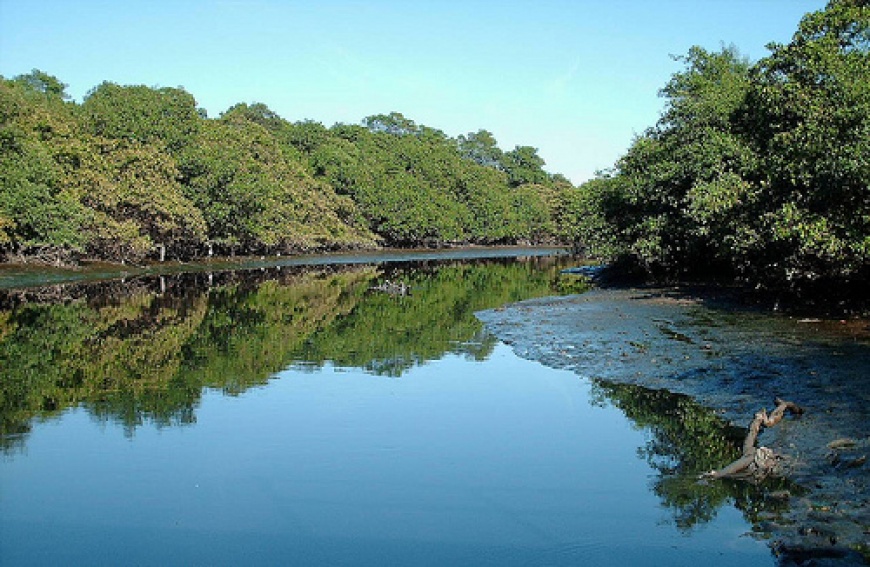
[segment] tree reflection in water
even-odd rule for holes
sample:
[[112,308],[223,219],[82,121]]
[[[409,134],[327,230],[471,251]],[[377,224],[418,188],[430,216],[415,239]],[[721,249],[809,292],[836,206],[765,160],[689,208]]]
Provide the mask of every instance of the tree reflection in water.
[[[200,273],[5,292],[0,301],[0,447],[7,452],[24,447],[32,423],[56,417],[70,407],[83,407],[94,419],[120,424],[131,437],[144,422],[161,428],[195,423],[197,407],[205,389],[216,389],[232,396],[267,383],[278,372],[292,366],[301,369],[332,365],[361,368],[375,374],[399,377],[410,368],[453,352],[479,361],[488,358],[496,341],[475,317],[474,312],[533,297],[584,291],[583,283],[559,273],[569,260],[550,257],[520,260],[438,261],[376,265],[300,267],[217,273]],[[651,488],[673,515],[675,524],[685,531],[712,519],[723,504],[731,502],[754,523],[776,514],[783,503],[765,496],[773,487],[723,481],[698,483],[697,475],[735,459],[743,434],[685,396],[593,380],[596,400],[618,406],[636,425],[648,431],[649,441],[638,453],[658,473]],[[399,296],[372,291],[386,280],[406,284],[412,293]]]
[[[231,396],[266,383],[274,374],[294,364],[318,366],[327,363],[364,368],[373,373],[399,377],[407,368],[457,352],[478,360],[488,356],[496,341],[484,332],[473,312],[514,301],[557,293],[568,284],[558,271],[570,259],[551,257],[454,262],[438,261],[373,265],[294,267],[215,273],[196,273],[2,292],[0,307],[0,448],[7,451],[24,445],[32,422],[56,417],[69,407],[84,407],[95,419],[120,423],[129,436],[145,422],[161,427],[195,423],[195,410],[205,388],[218,389]],[[374,292],[370,289],[386,279],[405,282],[413,293],[399,298]]]
[[656,473],[651,489],[671,512],[676,526],[681,530],[688,531],[713,519],[722,506],[731,502],[764,536],[763,522],[774,521],[787,510],[789,500],[777,497],[785,491],[797,496],[805,491],[785,479],[769,479],[761,484],[731,480],[701,481],[699,475],[735,460],[740,454],[746,430],[729,424],[709,408],[700,405],[688,396],[626,384],[618,384],[602,380],[593,380],[593,394],[597,404],[611,404],[622,410],[629,419],[647,432],[649,438],[645,446],[639,448],[638,453]]

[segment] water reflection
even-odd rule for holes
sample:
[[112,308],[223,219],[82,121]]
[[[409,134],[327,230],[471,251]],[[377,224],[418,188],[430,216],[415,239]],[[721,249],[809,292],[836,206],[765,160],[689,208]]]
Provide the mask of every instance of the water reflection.
[[[220,430],[206,450],[172,448],[136,439],[150,457],[138,457],[153,477],[165,451],[175,451],[172,469],[193,470],[216,453],[242,464],[263,462],[266,469],[250,468],[259,481],[249,484],[230,474],[241,515],[255,517],[275,502],[260,495],[260,482],[289,497],[274,518],[294,516],[338,530],[318,505],[331,502],[347,515],[380,510],[386,522],[396,520],[369,491],[388,496],[422,527],[433,520],[420,511],[421,498],[442,522],[442,501],[452,499],[449,510],[466,511],[458,519],[500,541],[520,536],[535,542],[526,559],[539,557],[545,541],[562,564],[587,552],[589,532],[603,561],[617,542],[632,561],[639,558],[630,540],[650,545],[645,533],[607,535],[610,525],[593,517],[610,505],[608,520],[621,527],[627,514],[638,527],[655,523],[635,509],[646,493],[613,455],[593,462],[614,438],[595,434],[597,424],[574,404],[579,381],[541,374],[542,388],[529,388],[529,372],[485,331],[474,312],[533,297],[582,291],[584,284],[559,272],[571,259],[551,258],[517,260],[449,261],[282,268],[240,272],[186,274],[5,292],[0,299],[0,448],[14,459],[34,425],[77,407],[93,420],[116,424],[132,437],[144,423],[159,429],[193,424],[209,391],[235,397],[283,376],[272,388],[297,395],[311,385],[306,399],[285,397],[266,426],[240,409],[190,432]],[[651,491],[684,533],[712,520],[730,502],[752,523],[771,516],[782,503],[766,496],[770,488],[723,482],[698,484],[696,474],[734,459],[743,433],[684,396],[593,380],[593,398],[599,404],[616,406],[647,436],[637,455],[652,467]],[[332,375],[347,368],[356,386],[314,388],[309,371]],[[464,360],[488,362],[494,375],[469,381]],[[436,359],[451,379],[421,380]],[[167,494],[170,502],[202,505],[193,494]],[[395,294],[378,291],[386,281],[402,284],[411,293]],[[360,368],[370,375],[401,379],[413,371],[419,380],[377,380],[359,375]],[[384,394],[396,383],[404,394],[398,401]],[[277,422],[284,426],[280,444],[270,437]],[[331,423],[331,410],[354,419]],[[224,484],[215,483],[214,501],[221,502]],[[474,525],[483,509],[491,524]],[[547,526],[530,535],[527,523]],[[456,520],[453,516],[441,526],[447,533]],[[212,510],[196,522],[221,516]],[[374,530],[366,517],[358,529]],[[415,481],[384,483],[383,477]],[[621,475],[606,467],[617,461]],[[275,468],[279,481],[263,472]],[[190,473],[186,487],[200,481]],[[670,557],[670,548],[655,552]],[[416,433],[404,428],[415,422]]]
[[733,461],[739,456],[746,430],[731,425],[714,412],[685,395],[595,379],[592,398],[602,405],[613,404],[638,426],[648,431],[648,442],[637,452],[656,473],[651,489],[671,513],[676,528],[687,532],[714,519],[721,508],[730,503],[742,512],[748,521],[754,524],[777,519],[788,509],[788,500],[777,495],[786,493],[795,497],[806,491],[784,478],[770,478],[759,484],[724,479],[713,482],[699,481],[699,475]]
[[[364,368],[373,373],[398,377],[409,368],[454,352],[479,360],[490,354],[495,340],[485,334],[473,311],[532,297],[553,294],[566,285],[558,271],[567,260],[553,257],[518,260],[486,260],[464,263],[435,261],[396,264],[293,267],[213,274],[196,273],[89,284],[6,291],[0,299],[0,445],[5,451],[22,445],[33,421],[54,417],[70,406],[83,406],[95,419],[120,423],[130,436],[145,421],[160,427],[192,423],[204,388],[218,389],[231,396],[266,383],[275,373],[296,363],[318,366],[328,361],[338,365]],[[413,293],[399,297],[371,290],[386,280],[403,282]]]

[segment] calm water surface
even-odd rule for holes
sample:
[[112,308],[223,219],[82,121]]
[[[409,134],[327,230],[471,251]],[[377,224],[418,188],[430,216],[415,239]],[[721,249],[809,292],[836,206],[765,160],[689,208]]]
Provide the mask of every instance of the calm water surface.
[[[773,565],[767,545],[751,537],[745,511],[751,495],[695,484],[689,470],[709,465],[688,456],[702,428],[707,452],[735,452],[732,431],[685,398],[592,382],[521,359],[484,332],[473,311],[529,297],[575,290],[577,283],[558,274],[564,260],[548,259],[434,262],[186,276],[177,279],[9,293],[0,312],[0,385],[2,389],[2,459],[0,463],[0,562],[4,565],[283,565],[744,565]],[[413,295],[400,297],[371,290],[387,281],[410,284]],[[684,423],[688,413],[703,422]],[[660,416],[653,425],[644,412]]]

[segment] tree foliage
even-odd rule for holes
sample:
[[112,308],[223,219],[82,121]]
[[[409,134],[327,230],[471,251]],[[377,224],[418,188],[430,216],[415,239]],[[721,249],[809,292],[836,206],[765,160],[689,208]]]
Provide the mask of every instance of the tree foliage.
[[180,88],[152,88],[144,86],[121,86],[107,81],[88,92],[82,105],[83,123],[90,134],[107,138],[133,141],[156,146],[171,152],[176,152],[188,144],[196,133],[201,121],[194,97]]
[[78,196],[80,202],[92,212],[85,227],[89,236],[88,249],[93,256],[138,261],[149,255],[156,247],[162,247],[174,257],[183,257],[200,248],[206,236],[206,225],[201,212],[184,194],[176,163],[169,155],[152,146],[133,141],[96,139],[92,143],[96,152],[84,152],[80,157],[79,166],[68,173],[68,184]]
[[757,251],[764,261],[772,261],[765,254],[772,252],[781,261],[780,276],[788,279],[866,276],[870,255],[870,6],[854,0],[839,0],[830,3],[827,9],[806,15],[789,45],[772,45],[772,54],[761,61],[754,70],[754,82],[747,106],[747,122],[752,128],[752,142],[765,160],[760,194],[766,204],[761,216],[759,230],[772,247]]
[[372,240],[364,230],[357,230],[343,222],[340,216],[345,209],[352,209],[354,205],[317,182],[298,164],[287,159],[274,135],[257,121],[249,120],[248,115],[236,111],[203,125],[193,144],[181,153],[179,158],[186,194],[204,214],[208,228],[209,239],[225,252],[283,252],[315,248],[321,245],[362,245]]
[[36,69],[28,74],[0,82],[0,182],[0,255],[26,258],[47,251],[63,258],[79,256],[134,262],[165,257],[186,259],[209,254],[259,254],[387,245],[412,246],[453,243],[504,243],[553,239],[552,209],[555,190],[566,186],[545,172],[535,150],[524,147],[503,154],[491,133],[484,131],[454,140],[439,130],[419,124],[397,112],[368,116],[357,126],[338,124],[330,129],[315,121],[289,123],[263,103],[235,104],[217,119],[209,119],[184,88],[162,88],[104,82],[90,91],[81,104],[69,102],[62,81]]
[[562,206],[562,231],[580,244],[612,256],[628,257],[655,276],[670,278],[709,276],[733,277],[770,287],[800,289],[831,282],[857,286],[870,275],[870,18],[870,8],[855,0],[832,0],[824,10],[805,15],[790,44],[771,44],[769,56],[752,65],[731,46],[712,53],[696,46],[680,59],[685,65],[661,91],[666,106],[658,123],[637,138],[611,171],[577,190]]
[[458,136],[457,142],[461,156],[483,166],[498,169],[502,169],[503,152],[499,147],[496,139],[491,132],[484,130],[480,130],[477,132]]
[[61,86],[59,93],[52,85],[62,85],[59,81],[47,75],[34,71],[27,79],[17,78],[11,81],[0,81],[0,184],[0,247],[18,254],[34,254],[47,249],[80,250],[84,243],[81,227],[85,216],[84,209],[64,186],[63,163],[76,140],[76,123],[73,111],[63,99]]
[[30,90],[41,93],[49,97],[56,97],[66,100],[71,97],[65,92],[68,85],[61,82],[58,78],[37,69],[33,69],[30,73],[17,76],[13,80],[17,83],[24,85]]
[[555,236],[552,215],[558,184],[542,168],[543,160],[525,162],[526,177],[508,175],[503,155],[492,134],[483,130],[453,140],[439,130],[417,124],[399,113],[366,117],[361,126],[339,124],[327,129],[316,123],[305,122],[292,125],[288,140],[307,157],[313,175],[334,187],[337,193],[350,196],[367,226],[389,244],[402,245],[461,243],[501,243],[550,240]]

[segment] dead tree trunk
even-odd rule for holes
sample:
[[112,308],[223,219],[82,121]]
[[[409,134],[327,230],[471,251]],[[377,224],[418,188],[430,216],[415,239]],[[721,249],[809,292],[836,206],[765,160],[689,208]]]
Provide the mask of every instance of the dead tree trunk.
[[743,444],[742,456],[735,461],[719,470],[714,470],[702,475],[703,478],[713,479],[722,478],[748,478],[761,479],[775,472],[776,467],[779,457],[769,447],[755,447],[758,436],[764,427],[773,427],[782,420],[786,411],[792,414],[801,415],[804,410],[794,403],[777,398],[775,402],[777,407],[768,415],[765,408],[756,413]]

